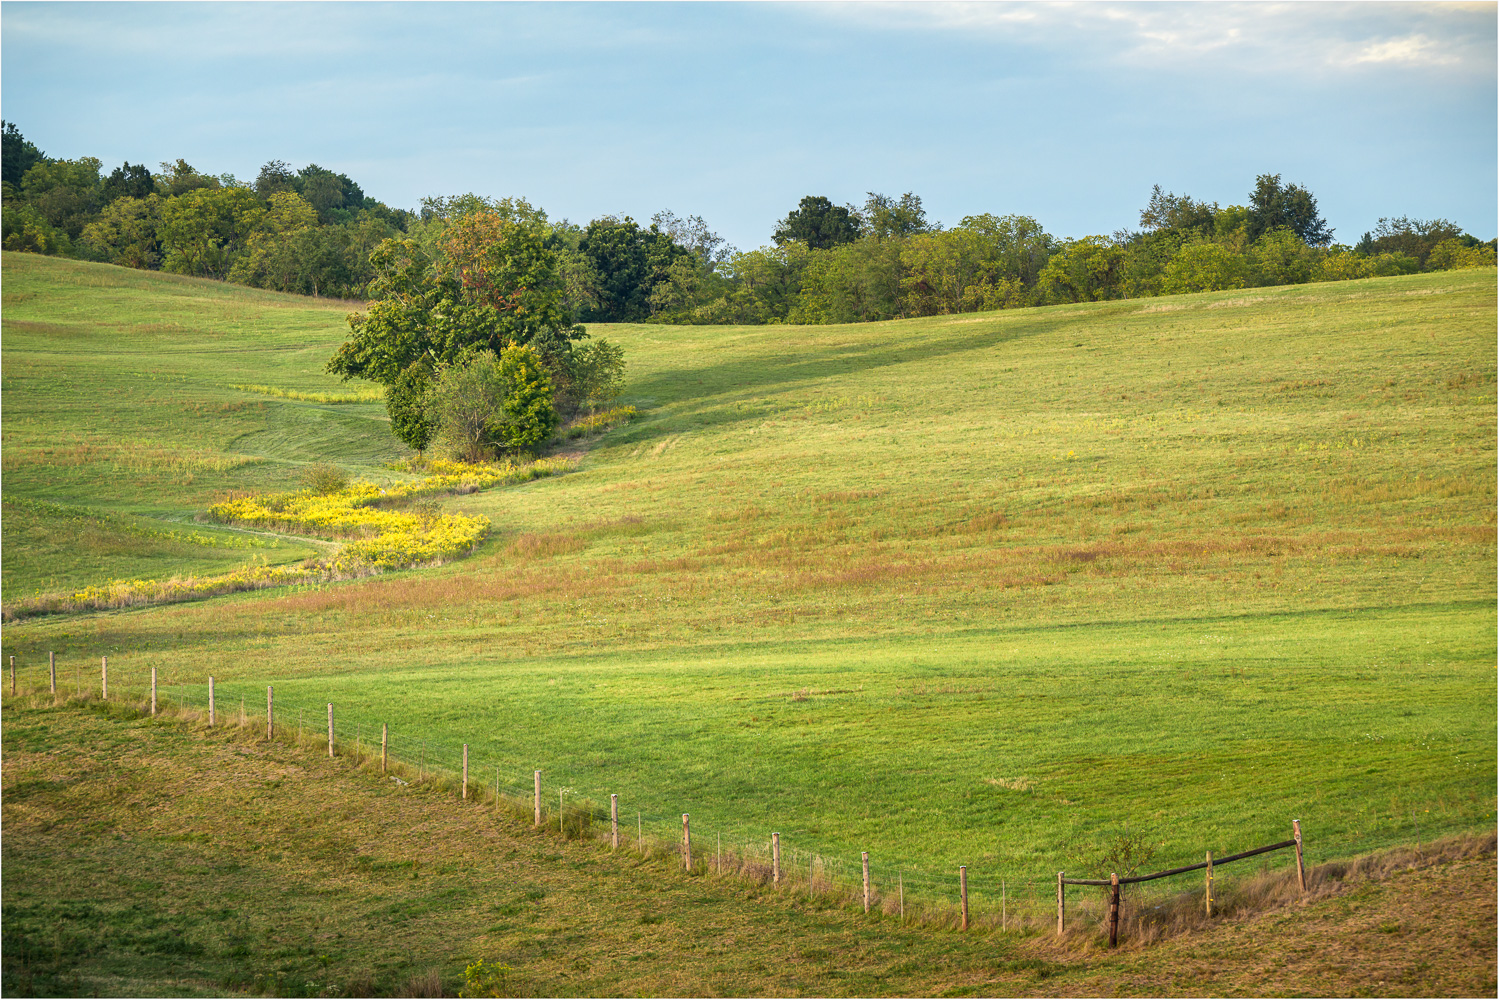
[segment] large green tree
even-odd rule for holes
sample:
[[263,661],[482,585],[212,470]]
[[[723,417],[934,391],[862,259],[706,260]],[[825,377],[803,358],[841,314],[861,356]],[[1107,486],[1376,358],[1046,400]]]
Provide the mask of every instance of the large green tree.
[[24,176],[29,169],[37,164],[46,160],[45,155],[33,144],[25,138],[14,123],[0,122],[4,129],[0,134],[0,181],[19,187]]
[[547,247],[545,227],[535,222],[508,220],[493,212],[478,211],[450,223],[436,243],[436,254],[427,253],[414,239],[386,239],[369,255],[374,274],[367,311],[349,316],[350,336],[328,363],[327,370],[346,379],[359,378],[385,384],[391,417],[413,427],[407,443],[422,435],[418,422],[410,419],[412,405],[428,391],[432,374],[480,350],[501,358],[507,348],[523,344],[533,348],[543,364],[564,368],[573,342],[587,335],[567,308],[556,254]]
[[[1370,257],[1385,253],[1401,253],[1414,259],[1424,269],[1433,248],[1447,240],[1463,238],[1465,234],[1458,224],[1442,218],[1425,220],[1402,217],[1381,217],[1374,228],[1364,235],[1356,249]],[[1480,242],[1470,237],[1465,242],[1471,245]]]
[[584,315],[587,320],[603,322],[639,322],[649,318],[651,296],[657,285],[668,280],[673,263],[692,256],[690,251],[674,242],[654,224],[648,229],[642,229],[631,217],[595,219],[583,233],[577,249],[588,262],[595,276],[597,304]]
[[47,160],[37,163],[28,170],[22,180],[21,188],[24,199],[52,226],[65,233],[70,240],[76,240],[101,205],[100,160],[92,157],[83,157],[76,160]]
[[260,230],[266,215],[266,209],[250,189],[237,187],[200,187],[166,200],[162,206],[162,220],[159,231],[164,254],[162,269],[176,273],[221,278],[228,274],[236,258],[245,248],[251,237]]
[[1266,174],[1257,177],[1255,188],[1250,194],[1248,238],[1252,243],[1274,228],[1285,228],[1291,230],[1305,243],[1311,246],[1324,246],[1331,243],[1334,231],[1318,213],[1316,200],[1309,190],[1294,184],[1282,184],[1280,174]]
[[850,207],[836,206],[826,196],[808,196],[802,198],[797,208],[778,224],[772,238],[778,247],[793,241],[800,242],[813,249],[825,249],[857,239],[861,233],[861,223],[858,213]]

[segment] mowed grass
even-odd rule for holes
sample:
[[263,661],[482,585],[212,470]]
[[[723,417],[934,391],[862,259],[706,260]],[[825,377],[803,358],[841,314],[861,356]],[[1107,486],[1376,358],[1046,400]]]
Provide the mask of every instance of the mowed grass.
[[[70,659],[110,654],[112,674],[139,686],[151,666],[197,699],[210,672],[227,698],[255,705],[274,682],[279,702],[314,719],[331,700],[349,724],[392,723],[397,741],[423,738],[453,767],[460,742],[513,785],[543,769],[548,793],[620,801],[667,827],[688,811],[696,829],[759,842],[778,829],[792,847],[948,879],[967,863],[987,894],[999,878],[1041,879],[1102,864],[1103,845],[1126,828],[1160,846],[1157,864],[1183,863],[1284,838],[1299,817],[1318,859],[1495,823],[1495,273],[1462,272],[830,328],[594,328],[626,348],[637,421],[598,440],[575,474],[448,501],[493,518],[497,531],[476,557],[447,567],[291,593],[245,595],[192,605],[25,623],[4,636],[34,684],[49,648]],[[245,464],[190,483],[156,482],[161,504],[188,510],[213,490],[292,476],[297,462],[327,457],[363,473],[395,450],[372,404],[325,405],[232,393],[225,401],[285,409],[273,435],[240,409],[185,422],[172,398],[226,383],[272,385],[303,393],[339,391],[316,371],[342,335],[341,309],[198,282],[207,334],[166,355],[186,380],[131,403],[131,421],[199,439],[206,454],[247,456]],[[117,310],[79,281],[114,281],[115,269],[26,259],[35,297],[14,308],[7,255],[6,328],[67,289],[103,347],[126,342],[104,323]],[[86,460],[53,485],[41,457],[11,489],[128,509],[136,485]],[[35,412],[30,441],[62,430],[73,417],[41,403],[24,365],[70,365],[38,331],[19,365],[6,338],[7,417]],[[369,426],[320,455],[328,419]],[[280,320],[281,350],[255,348],[261,315]],[[152,276],[127,274],[132,294],[149,302]]]
[[[383,406],[363,387],[344,387],[321,369],[341,339],[342,318],[359,304],[261,294],[212,282],[19,254],[4,255],[4,470],[6,498],[43,502],[45,506],[9,504],[4,511],[5,591],[12,597],[125,579],[222,572],[256,554],[272,563],[294,562],[314,552],[307,545],[266,540],[235,553],[246,541],[202,525],[185,532],[183,523],[227,490],[295,488],[303,465],[323,459],[375,466],[403,452],[388,431]],[[362,390],[367,401],[351,406],[285,397],[356,398]]]
[[608,852],[599,841],[564,840],[483,803],[467,802],[417,781],[403,787],[344,756],[330,761],[311,739],[298,748],[248,731],[142,717],[119,706],[53,706],[48,699],[6,699],[3,986],[7,995],[82,996],[274,995],[279,996],[458,995],[466,964],[480,959],[509,966],[504,996],[795,995],[995,996],[1196,995],[1481,995],[1494,990],[1493,840],[1404,852],[1361,876],[1314,868],[1310,900],[1266,912],[1220,916],[1209,926],[1144,946],[1127,931],[1119,952],[1099,948],[1098,928],[1073,909],[1073,935],[1058,941],[1048,927],[980,921],[967,933],[903,921],[885,908],[867,914],[845,900],[718,875],[703,866],[685,876],[672,858]]

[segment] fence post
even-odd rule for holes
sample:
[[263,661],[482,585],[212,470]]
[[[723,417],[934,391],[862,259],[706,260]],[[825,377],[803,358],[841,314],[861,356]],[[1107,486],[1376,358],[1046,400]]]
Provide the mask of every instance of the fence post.
[[334,757],[334,708],[332,703],[328,703],[327,707],[328,717],[328,755],[330,758]]
[[50,693],[55,696],[56,692],[56,676],[55,653],[50,650],[48,654],[49,664],[49,673]]
[[781,880],[780,849],[780,834],[777,832],[773,832],[772,838],[773,885],[779,885]]
[[462,787],[461,798],[466,800],[468,796],[468,756],[469,744],[463,744],[462,769]]
[[967,866],[960,866],[960,887],[961,909],[961,930],[966,931],[969,926],[969,913],[967,883]]
[[1211,851],[1206,851],[1205,885],[1205,911],[1208,918],[1213,917],[1213,857]]
[[1294,819],[1293,824],[1293,831],[1295,843],[1297,870],[1300,891],[1304,894],[1307,890],[1307,882],[1303,854],[1303,839],[1299,824],[1299,819]]
[[208,698],[209,724],[211,728],[215,726],[216,722],[215,679],[212,675],[209,675],[208,682]]
[[900,907],[900,918],[902,926],[904,926],[904,903],[903,880],[903,873],[898,875]]
[[[247,725],[246,698],[242,696],[241,702],[240,725],[242,728]],[[154,683],[153,685],[153,694],[154,692]],[[154,677],[154,669],[153,671],[153,679]]]
[[1120,885],[1117,873],[1111,873],[1111,883],[1109,909],[1109,944],[1111,948],[1116,947],[1118,927],[1120,899]]
[[268,685],[267,692],[267,712],[266,735],[267,740],[273,739],[273,686]]
[[1057,923],[1056,932],[1058,936],[1062,936],[1065,928],[1065,904],[1064,871],[1058,871],[1056,880],[1057,892]]
[[538,770],[534,772],[534,825],[537,829],[541,827],[541,771]]
[[611,793],[611,850],[617,851],[619,847],[618,793]]
[[388,765],[388,723],[382,723],[381,760],[381,769],[382,773],[386,773]]
[[151,687],[150,714],[154,717],[157,713],[157,669],[154,665],[151,669]]
[[869,869],[869,855],[867,851],[861,852],[863,883],[863,896],[864,912],[869,913],[871,899]]
[[10,682],[10,692],[13,697],[16,693],[16,679],[15,656],[11,655],[9,658]]
[[107,671],[108,659],[105,655],[101,661],[101,700],[108,700],[108,678]]
[[682,814],[683,832],[683,844],[684,870],[690,872],[692,864],[691,855],[691,847],[689,814]]

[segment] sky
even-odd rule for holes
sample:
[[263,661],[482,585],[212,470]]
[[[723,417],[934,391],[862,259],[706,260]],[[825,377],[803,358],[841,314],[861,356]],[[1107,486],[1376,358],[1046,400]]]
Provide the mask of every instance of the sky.
[[523,196],[555,217],[582,223],[603,215],[695,214],[743,250],[769,243],[774,226],[808,193],[862,205],[868,192],[919,194],[930,219],[950,226],[979,213],[1033,215],[1054,235],[1074,237],[1134,227],[1153,186],[1221,204],[1243,204],[1260,173],[1310,188],[1340,242],[1353,243],[1383,215],[1451,219],[1482,239],[1495,237],[1499,152],[1496,99],[1496,4],[748,3],[3,3],[0,7],[0,113],[50,156],[155,165],[182,157],[202,172],[252,179],[268,159],[332,168],[391,206],[414,208],[425,195]]

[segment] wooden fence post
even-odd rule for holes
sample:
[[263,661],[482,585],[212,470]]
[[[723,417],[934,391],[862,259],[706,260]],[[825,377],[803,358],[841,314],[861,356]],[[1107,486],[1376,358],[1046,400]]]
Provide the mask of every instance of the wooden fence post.
[[541,771],[538,770],[534,772],[534,825],[537,829],[541,827],[541,814],[542,810],[541,801]]
[[904,903],[903,880],[903,872],[898,877],[900,908],[900,918],[902,926],[904,926]]
[[101,700],[108,700],[108,677],[107,672],[108,660],[107,656],[103,656],[101,662]]
[[462,785],[461,798],[466,800],[468,796],[468,758],[469,744],[463,744],[462,767]]
[[215,679],[212,675],[209,675],[208,682],[208,698],[209,724],[211,728],[215,726],[216,722]]
[[328,727],[328,755],[330,758],[334,757],[334,708],[332,703],[327,703]]
[[386,773],[388,765],[388,723],[382,723],[381,762],[381,772]]
[[1065,902],[1064,871],[1058,871],[1056,880],[1057,892],[1057,923],[1056,932],[1058,936],[1062,936],[1065,928]]
[[683,846],[684,870],[690,872],[692,865],[690,827],[689,814],[682,814],[683,834]]
[[157,713],[157,669],[154,665],[151,669],[151,685],[150,714],[154,717]]
[[1120,885],[1117,873],[1111,873],[1111,883],[1109,907],[1109,944],[1111,948],[1116,947],[1117,941],[1120,901]]
[[618,793],[611,793],[611,850],[617,851],[619,846]]
[[16,679],[15,656],[11,655],[9,658],[10,682],[10,692],[13,697],[16,693]]
[[1205,911],[1208,918],[1213,917],[1213,857],[1211,851],[1206,851],[1205,885]]
[[869,856],[868,852],[861,852],[863,883],[863,896],[864,912],[869,913],[871,899],[869,869]]
[[1294,819],[1293,824],[1293,830],[1296,854],[1297,871],[1300,890],[1303,894],[1307,891],[1307,882],[1303,854],[1303,839],[1299,824],[1299,819]]
[[55,697],[56,691],[56,676],[55,653],[50,650],[48,654],[49,664],[50,691]]
[[966,931],[969,926],[969,913],[967,883],[967,866],[960,866],[961,925],[961,930]]
[[[242,728],[247,725],[246,699],[243,695],[241,701],[240,724]],[[154,682],[153,684],[153,698],[154,696]],[[153,671],[153,680],[154,678],[154,669]]]
[[779,885],[781,880],[781,867],[780,834],[775,831],[772,836],[773,885]]
[[267,692],[267,712],[266,735],[267,740],[273,739],[273,686],[268,685]]

